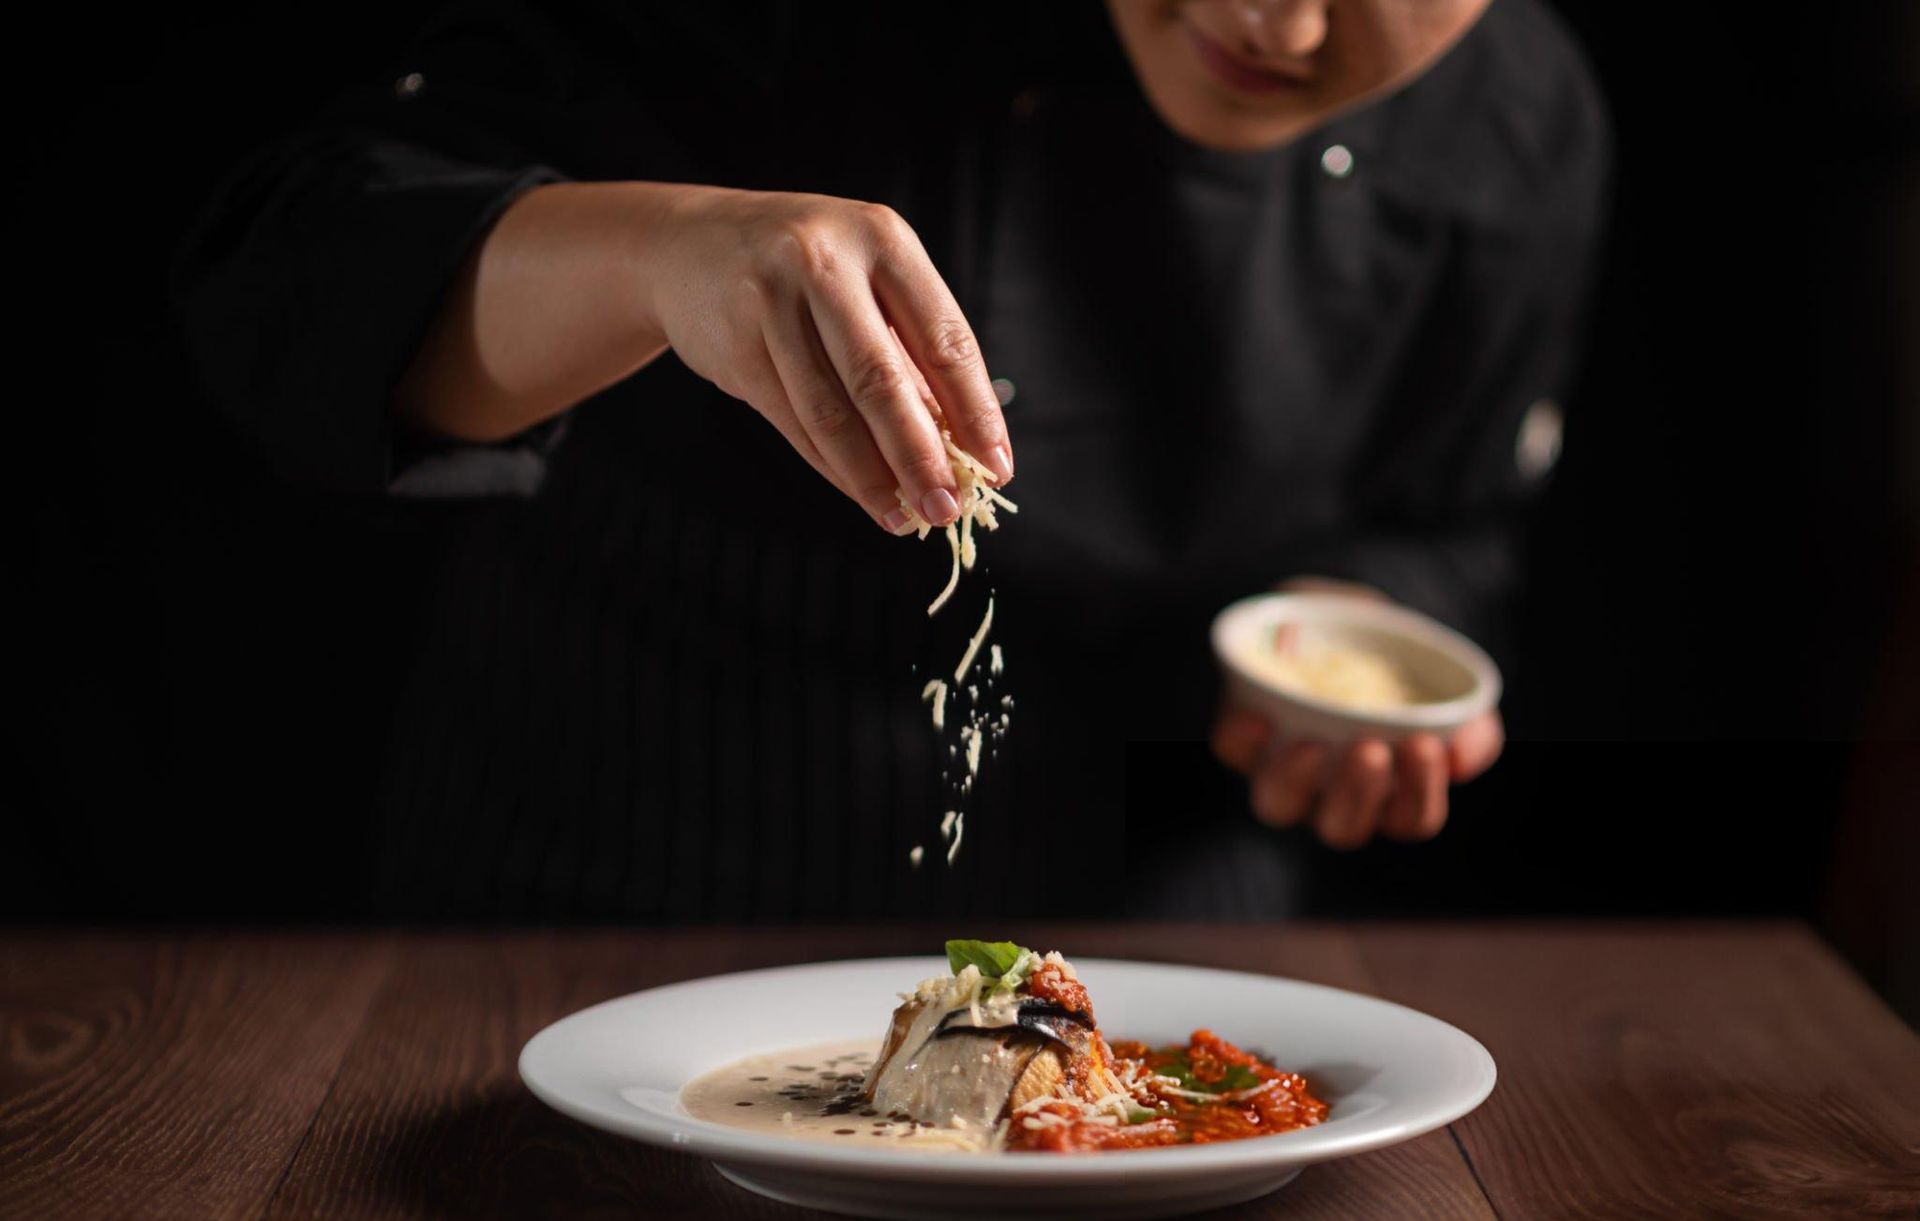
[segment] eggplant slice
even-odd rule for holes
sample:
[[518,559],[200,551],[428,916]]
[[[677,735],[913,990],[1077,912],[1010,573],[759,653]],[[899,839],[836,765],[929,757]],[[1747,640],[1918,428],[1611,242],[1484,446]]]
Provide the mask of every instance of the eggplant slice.
[[1062,1089],[1077,1074],[1090,1100],[1120,1088],[1106,1064],[1093,1026],[1086,1018],[1048,1002],[1023,997],[1010,1015],[1004,1010],[977,1013],[971,1005],[948,1008],[918,998],[896,1008],[887,1038],[864,1086],[870,1101],[882,1113],[906,1115],[920,1122],[961,1128],[994,1126],[1013,1109]]

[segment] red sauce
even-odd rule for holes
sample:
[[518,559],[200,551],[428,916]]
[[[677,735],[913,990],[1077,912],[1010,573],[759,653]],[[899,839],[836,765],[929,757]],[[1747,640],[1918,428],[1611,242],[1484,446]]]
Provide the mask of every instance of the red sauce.
[[1076,980],[1068,977],[1058,964],[1044,962],[1028,975],[1025,986],[1030,995],[1037,999],[1051,1002],[1070,1012],[1083,1014],[1091,1021],[1093,1016],[1090,1000],[1084,987]]
[[[1070,1103],[1051,1103],[1015,1118],[1008,1135],[1008,1148],[1033,1151],[1074,1152],[1209,1143],[1271,1135],[1320,1123],[1327,1115],[1327,1104],[1312,1095],[1303,1076],[1275,1068],[1205,1029],[1194,1032],[1187,1045],[1152,1048],[1140,1042],[1119,1041],[1111,1045],[1115,1057],[1139,1061],[1157,1076],[1179,1076],[1195,1088],[1172,1094],[1164,1083],[1150,1082],[1141,1092],[1138,1122],[1114,1124],[1089,1121]],[[1041,1114],[1056,1115],[1061,1122],[1029,1128],[1022,1119]],[[1220,1095],[1202,1100],[1187,1094],[1216,1092]]]

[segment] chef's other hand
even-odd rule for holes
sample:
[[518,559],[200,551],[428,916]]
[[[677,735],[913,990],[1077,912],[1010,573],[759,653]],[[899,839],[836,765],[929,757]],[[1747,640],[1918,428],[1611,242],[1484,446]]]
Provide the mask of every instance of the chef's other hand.
[[[1448,815],[1448,788],[1484,773],[1498,758],[1504,746],[1504,724],[1495,710],[1466,723],[1446,739],[1420,733],[1394,744],[1376,738],[1336,744],[1281,737],[1263,715],[1231,704],[1221,710],[1212,734],[1212,750],[1222,763],[1248,778],[1251,809],[1259,820],[1274,827],[1309,825],[1326,845],[1339,849],[1359,848],[1376,835],[1404,841],[1430,840],[1442,830]],[[1281,588],[1371,598],[1384,597],[1366,586],[1304,578]]]
[[764,415],[812,466],[892,533],[903,533],[909,522],[895,495],[898,488],[933,525],[949,524],[958,517],[957,488],[932,407],[937,404],[959,447],[978,458],[1002,484],[1014,474],[1008,434],[974,334],[915,233],[898,214],[882,206],[817,195],[686,187],[670,199],[642,254],[653,319],[683,363]]
[[1448,818],[1448,785],[1472,779],[1489,768],[1503,750],[1504,730],[1498,712],[1489,712],[1464,725],[1447,740],[1423,733],[1393,744],[1376,738],[1337,744],[1277,738],[1265,717],[1245,709],[1230,707],[1222,711],[1212,735],[1213,751],[1224,764],[1248,777],[1251,809],[1262,822],[1281,828],[1309,823],[1328,847],[1356,849],[1377,834],[1403,841],[1427,840],[1438,834]]

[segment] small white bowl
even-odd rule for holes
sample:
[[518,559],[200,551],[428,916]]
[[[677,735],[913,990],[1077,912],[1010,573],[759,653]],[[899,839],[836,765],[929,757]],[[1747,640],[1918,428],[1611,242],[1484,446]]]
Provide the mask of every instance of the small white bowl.
[[[1324,742],[1345,742],[1365,738],[1399,740],[1420,732],[1444,737],[1497,705],[1503,687],[1500,672],[1489,656],[1469,639],[1422,614],[1387,602],[1343,595],[1295,593],[1255,595],[1227,606],[1213,621],[1211,642],[1224,670],[1229,700],[1266,715],[1282,735]],[[1297,628],[1301,648],[1334,645],[1377,653],[1389,659],[1427,699],[1419,703],[1390,708],[1354,706],[1319,698],[1261,675],[1242,660],[1249,651],[1271,648],[1275,630],[1289,623]]]

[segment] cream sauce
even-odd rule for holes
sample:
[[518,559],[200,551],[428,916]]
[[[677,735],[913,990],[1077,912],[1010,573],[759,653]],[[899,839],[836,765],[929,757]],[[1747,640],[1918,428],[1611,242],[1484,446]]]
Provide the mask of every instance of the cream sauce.
[[860,1039],[793,1049],[743,1059],[700,1076],[682,1088],[680,1103],[692,1117],[731,1127],[803,1140],[831,1142],[847,1147],[960,1152],[981,1151],[992,1145],[993,1129],[978,1126],[942,1127],[917,1122],[900,1113],[888,1114],[859,1098],[863,1080],[879,1049],[877,1040]]

